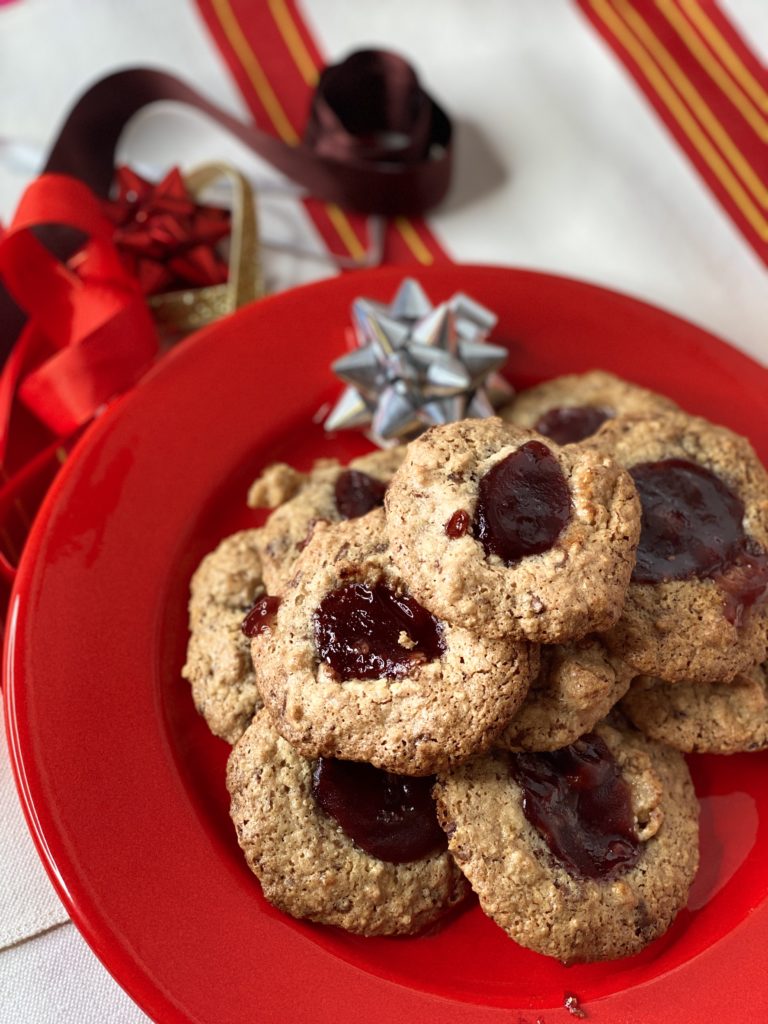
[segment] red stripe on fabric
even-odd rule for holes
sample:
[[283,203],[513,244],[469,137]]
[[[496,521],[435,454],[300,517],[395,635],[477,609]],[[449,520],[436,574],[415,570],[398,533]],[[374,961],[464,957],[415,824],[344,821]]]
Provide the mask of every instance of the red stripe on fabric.
[[[421,262],[415,257],[412,249],[405,241],[402,234],[395,224],[388,224],[385,232],[383,262],[397,264]],[[295,28],[317,68],[321,68],[328,61],[321,52],[301,13],[295,0],[286,0],[285,6],[289,13]],[[429,255],[431,261],[437,263],[452,262],[450,257],[442,247],[423,218],[410,218],[409,222]],[[367,234],[364,224],[359,223],[361,218],[348,217],[359,231],[361,238],[366,240]],[[308,109],[309,97],[308,87],[304,109]],[[235,0],[242,5],[247,4],[247,0]]]
[[[434,264],[444,264],[454,262],[447,252],[442,248],[433,235],[427,222],[421,218],[409,218],[408,222],[413,230],[432,257]],[[391,233],[396,237],[391,244],[401,244],[402,238],[395,223],[395,230]],[[386,244],[385,246],[385,257],[386,255]]]
[[[349,248],[345,245],[330,218],[327,205],[321,201],[312,198],[308,198],[303,201],[304,206],[314,225],[329,252],[349,259],[350,253]],[[368,243],[364,217],[357,215],[346,213],[346,218],[354,234],[363,250],[367,249]]]
[[[306,117],[309,92],[294,62],[286,52],[281,38],[277,41],[274,21],[265,2],[250,6],[245,13],[239,9],[237,3],[230,0],[228,4],[248,46],[257,57],[267,79],[290,123],[298,135]],[[259,125],[266,130],[277,133],[273,119],[258,93],[219,16],[212,0],[197,0],[197,5],[205,23],[231,71],[245,100]],[[305,207],[329,252],[350,255],[329,218],[325,203],[309,199],[304,202]],[[366,245],[363,225],[353,224],[353,230],[362,248]],[[299,105],[301,113],[297,116]]]
[[211,0],[196,0],[197,9],[206,27],[230,70],[244,100],[253,114],[256,121],[265,127],[269,125],[269,119],[242,65],[231,46],[221,23],[213,11]]
[[318,46],[314,37],[302,14],[299,9],[299,4],[294,0],[286,0],[286,4],[295,25],[310,55],[313,59],[318,67],[324,66],[326,61]]
[[[742,112],[690,49],[673,24],[658,6],[650,5],[642,10],[644,18],[665,48],[681,69],[729,137],[756,170],[766,163],[766,146]],[[678,20],[682,14],[683,22],[690,34],[706,52],[709,60],[718,66],[722,75],[727,76],[733,89],[741,94],[755,108],[725,67],[678,5],[674,4]],[[768,167],[762,177],[768,181]],[[768,127],[768,122],[763,115],[762,120]],[[756,116],[760,117],[760,111],[755,109]]]
[[[300,135],[306,120],[312,92],[288,47],[267,2],[254,4],[249,0],[227,0],[227,5],[249,50],[253,53],[291,126]],[[268,130],[276,131],[274,120],[255,87],[217,12],[215,0],[196,0],[199,11],[210,33],[231,71],[246,102],[260,125]],[[309,199],[304,204],[324,243],[331,252],[348,256],[350,251],[333,222],[325,204]],[[387,224],[384,248],[384,262],[403,265],[420,265],[421,261],[394,224]],[[316,67],[325,62],[294,1],[289,0],[284,5],[294,28]],[[410,222],[422,243],[427,262],[450,262],[450,258],[423,220],[411,218]],[[365,250],[368,244],[366,218],[345,211],[344,217],[359,245],[359,251]]]
[[[611,15],[622,22],[623,30],[620,36],[600,13],[604,6],[592,0],[575,0],[579,7],[624,65],[709,188],[747,241],[761,259],[768,265],[768,245],[766,213],[758,198],[750,189],[694,110],[653,54],[630,26],[630,19],[621,16],[629,10],[638,13],[664,46],[671,51],[674,44],[674,56],[682,72],[734,142],[750,172],[764,185],[765,157],[763,144],[755,142],[754,135],[749,135],[749,145],[744,145],[745,131],[743,117],[721,92],[716,105],[711,100],[713,86],[700,65],[686,49],[685,54],[665,31],[663,36],[656,5],[650,0],[609,0]],[[649,61],[655,66],[657,74],[662,76],[666,93],[673,92],[681,108],[705,137],[707,146],[698,145],[686,130],[648,74]],[[626,45],[627,33],[634,39],[634,46],[629,50]],[[638,45],[646,56],[641,62],[636,58]],[[745,214],[745,196],[751,212]]]
[[255,55],[282,107],[297,133],[300,137],[308,115],[311,92],[289,50],[270,9],[270,4],[265,0],[255,3],[251,0],[229,0],[229,6],[250,48]]
[[718,31],[724,38],[741,62],[755,79],[762,84],[763,89],[768,89],[768,72],[766,66],[752,50],[742,35],[725,14],[720,9],[719,5],[713,0],[700,0],[699,5]]

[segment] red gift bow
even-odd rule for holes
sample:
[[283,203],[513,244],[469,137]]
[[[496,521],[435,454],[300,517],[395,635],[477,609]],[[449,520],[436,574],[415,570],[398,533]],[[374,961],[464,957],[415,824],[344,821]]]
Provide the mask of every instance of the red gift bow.
[[177,289],[212,286],[225,283],[228,276],[228,264],[216,251],[215,244],[231,233],[230,211],[198,204],[190,194],[178,169],[174,168],[157,184],[147,181],[128,167],[119,167],[116,172],[117,196],[103,203],[104,212],[114,226],[114,240],[123,263],[129,273],[137,279],[145,297]]
[[[25,193],[12,223],[0,240],[0,278],[27,315],[27,323],[0,375],[0,465],[4,465],[5,480],[0,488],[0,524],[8,525],[9,516],[23,494],[38,485],[41,473],[49,475],[58,450],[112,398],[134,385],[157,356],[158,346],[156,331],[139,284],[124,267],[113,240],[114,228],[103,212],[100,200],[81,182],[64,176],[49,174],[35,180]],[[86,236],[87,240],[68,264],[61,263],[32,233],[42,226],[63,225]],[[35,454],[26,452],[15,458],[9,450],[10,431],[17,415],[16,398],[38,422]],[[8,552],[0,550],[0,575],[10,581],[16,573]]]

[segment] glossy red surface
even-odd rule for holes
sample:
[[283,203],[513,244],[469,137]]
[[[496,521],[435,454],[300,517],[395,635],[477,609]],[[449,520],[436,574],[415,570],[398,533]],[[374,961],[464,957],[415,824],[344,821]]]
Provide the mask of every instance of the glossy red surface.
[[[325,438],[315,414],[339,392],[327,365],[343,348],[350,301],[360,294],[388,300],[402,275],[398,270],[346,277],[262,301],[191,339],[169,355],[134,394],[114,405],[86,435],[64,469],[32,533],[14,593],[6,639],[5,684],[8,730],[20,791],[38,848],[74,919],[103,962],[150,1016],[159,1021],[227,1024],[246,1020],[340,1024],[363,1021],[474,1024],[572,1021],[562,1001],[574,992],[592,1020],[609,1024],[688,1024],[726,1019],[763,1020],[768,1014],[765,950],[768,944],[768,754],[690,760],[702,806],[702,866],[688,905],[669,933],[638,956],[620,962],[568,968],[517,947],[474,906],[435,933],[409,940],[365,939],[293,921],[266,905],[238,850],[228,815],[224,776],[227,746],[208,733],[179,674],[186,643],[186,597],[190,575],[203,554],[228,532],[258,521],[243,505],[247,485],[263,464],[282,457],[305,467],[317,455],[353,456],[367,447],[356,433]],[[667,393],[687,406],[750,436],[764,461],[768,461],[767,371],[701,330],[639,302],[574,281],[504,269],[446,267],[418,274],[434,301],[464,290],[501,314],[495,338],[510,345],[509,377],[521,387],[550,376],[602,366]]]

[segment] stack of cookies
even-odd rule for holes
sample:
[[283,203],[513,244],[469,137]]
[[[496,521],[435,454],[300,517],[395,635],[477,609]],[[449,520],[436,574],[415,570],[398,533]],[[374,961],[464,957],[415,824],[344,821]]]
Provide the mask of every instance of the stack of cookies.
[[227,779],[239,842],[268,899],[289,914],[370,935],[417,933],[446,914],[474,890],[484,911],[518,943],[569,963],[633,954],[666,929],[684,904],[698,864],[698,807],[682,751],[752,750],[768,744],[765,662],[768,648],[768,477],[747,442],[729,431],[683,413],[671,401],[600,371],[550,382],[520,395],[498,418],[455,422],[432,429],[408,445],[368,455],[345,466],[326,460],[304,475],[285,465],[271,466],[251,488],[249,504],[274,509],[264,527],[230,536],[203,562],[192,580],[189,651],[185,670],[198,708],[214,733],[233,744]]

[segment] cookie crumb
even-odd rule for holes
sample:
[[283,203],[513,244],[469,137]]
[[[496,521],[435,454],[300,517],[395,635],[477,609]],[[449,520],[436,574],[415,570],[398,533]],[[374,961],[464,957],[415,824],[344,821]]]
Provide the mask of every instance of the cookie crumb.
[[247,503],[250,508],[276,508],[295,495],[307,478],[305,474],[284,463],[274,463],[264,469],[261,475],[254,481],[249,489],[247,497]]
[[581,1019],[586,1019],[588,1015],[581,1005],[579,997],[572,993],[566,992],[564,995],[564,1000],[563,1005],[572,1016]]
[[412,650],[417,646],[416,642],[409,636],[407,632],[403,630],[399,633],[398,640],[398,645],[408,650]]

